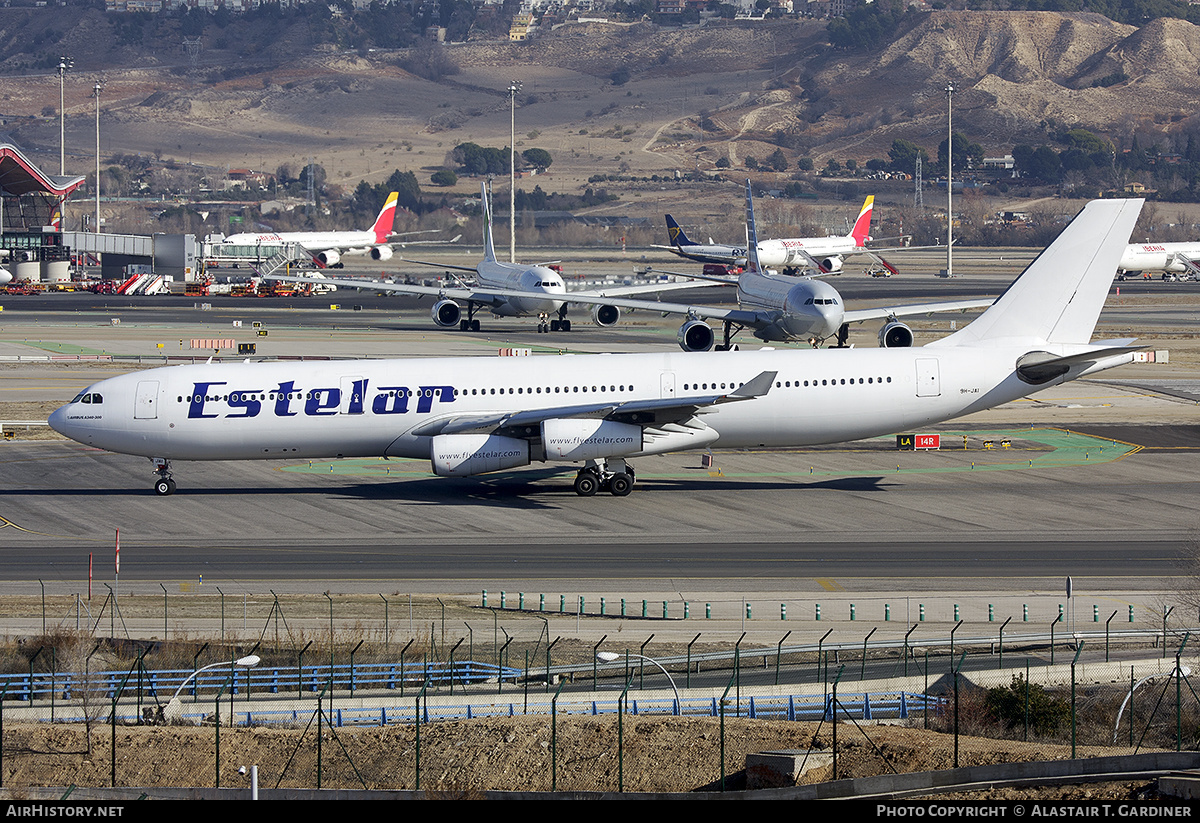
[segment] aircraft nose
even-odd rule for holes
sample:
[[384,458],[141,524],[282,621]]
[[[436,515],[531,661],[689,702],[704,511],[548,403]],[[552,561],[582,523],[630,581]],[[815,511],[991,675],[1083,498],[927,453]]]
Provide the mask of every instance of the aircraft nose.
[[67,437],[71,436],[67,429],[68,428],[66,416],[66,410],[69,406],[62,406],[51,413],[48,417],[48,424],[54,431]]

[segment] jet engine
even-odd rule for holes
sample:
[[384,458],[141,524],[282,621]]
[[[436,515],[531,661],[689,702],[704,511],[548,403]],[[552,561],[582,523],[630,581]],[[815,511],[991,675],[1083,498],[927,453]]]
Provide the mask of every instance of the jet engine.
[[391,247],[387,245],[380,245],[370,248],[370,256],[373,260],[384,261],[391,259],[393,256],[393,251]]
[[447,328],[459,325],[461,317],[461,310],[458,304],[451,300],[441,300],[434,304],[431,310],[431,316],[436,325]]
[[843,261],[841,257],[836,256],[832,256],[818,260],[823,271],[831,273],[834,272],[838,272],[842,270]]
[[914,335],[911,329],[904,324],[897,321],[891,321],[881,328],[878,337],[880,347],[893,348],[899,348],[912,347],[914,340]]
[[619,307],[610,305],[594,305],[591,311],[593,322],[597,325],[603,327],[611,327],[617,324],[621,315],[621,311]]
[[715,340],[715,335],[710,326],[699,320],[688,320],[680,328],[677,335],[677,339],[680,346],[684,351],[692,352],[707,351],[712,350]]
[[332,267],[337,265],[340,260],[340,254],[335,250],[325,250],[316,255],[317,260],[327,267]]
[[435,474],[439,476],[467,476],[530,464],[530,449],[528,441],[498,435],[478,434],[452,434],[433,436],[431,443],[431,463]]

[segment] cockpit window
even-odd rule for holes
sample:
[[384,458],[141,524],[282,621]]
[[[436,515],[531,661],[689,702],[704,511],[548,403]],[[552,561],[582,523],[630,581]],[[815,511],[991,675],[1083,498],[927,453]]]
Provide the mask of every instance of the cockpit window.
[[100,404],[104,402],[101,394],[97,393],[83,393],[72,402],[81,402],[85,404]]

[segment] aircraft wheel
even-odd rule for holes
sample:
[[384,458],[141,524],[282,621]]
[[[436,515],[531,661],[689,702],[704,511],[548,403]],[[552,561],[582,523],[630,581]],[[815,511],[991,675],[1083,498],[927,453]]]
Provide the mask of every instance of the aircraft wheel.
[[578,474],[574,482],[574,489],[577,495],[582,496],[591,496],[595,495],[599,488],[599,480],[595,473],[590,471],[583,471]]
[[632,490],[633,484],[633,480],[627,474],[619,473],[614,475],[609,481],[609,490],[612,495],[620,497],[629,495]]
[[560,322],[560,330],[564,332],[571,332],[571,321],[565,319]]
[[470,326],[469,320],[464,319],[460,319],[460,331],[468,331]]
[[160,496],[167,496],[173,494],[176,489],[176,483],[171,479],[163,478],[156,481],[154,489],[156,494]]
[[549,327],[551,332],[557,332],[561,330],[561,326],[560,321],[556,320],[552,320]]

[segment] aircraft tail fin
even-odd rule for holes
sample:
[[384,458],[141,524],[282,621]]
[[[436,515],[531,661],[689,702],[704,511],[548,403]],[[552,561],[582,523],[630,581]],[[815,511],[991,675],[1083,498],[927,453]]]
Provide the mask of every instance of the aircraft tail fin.
[[866,199],[861,209],[850,235],[854,238],[857,247],[863,247],[870,238],[870,225],[872,219],[874,196],[870,195]]
[[693,246],[698,244],[688,238],[684,231],[670,214],[666,214],[665,217],[667,226],[669,245],[678,247],[681,246]]
[[488,197],[486,182],[481,182],[481,203],[483,223],[484,262],[496,262],[497,258],[494,247],[492,217]]
[[381,244],[386,243],[393,230],[396,210],[398,202],[398,192],[391,192],[371,229],[376,238],[376,242]]
[[751,181],[746,179],[746,222],[747,244],[747,271],[763,272],[759,262],[757,233],[752,197],[752,188]]
[[937,346],[972,345],[1005,339],[1065,344],[1088,344],[1144,201],[1140,199],[1092,200],[981,316],[960,331],[929,345]]

